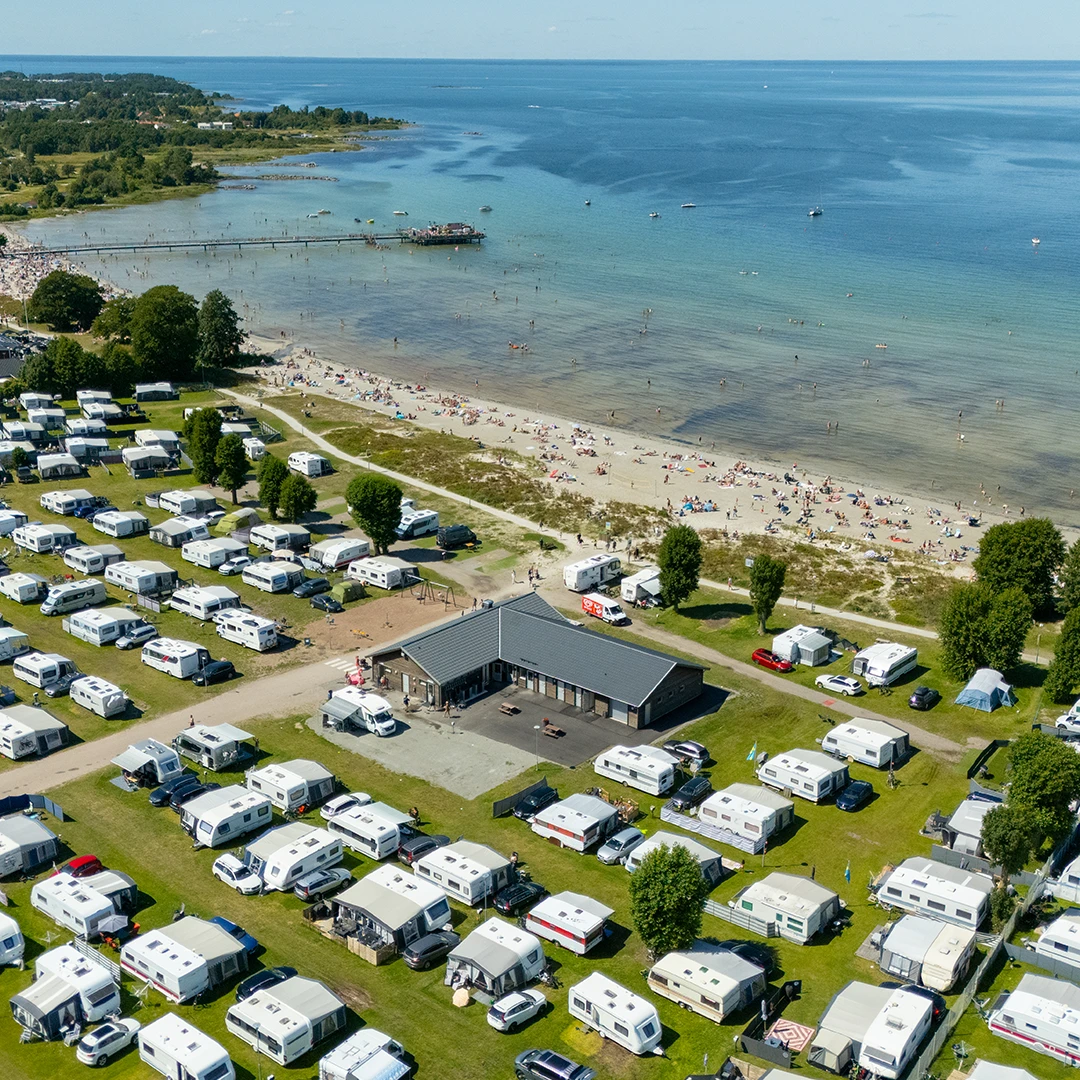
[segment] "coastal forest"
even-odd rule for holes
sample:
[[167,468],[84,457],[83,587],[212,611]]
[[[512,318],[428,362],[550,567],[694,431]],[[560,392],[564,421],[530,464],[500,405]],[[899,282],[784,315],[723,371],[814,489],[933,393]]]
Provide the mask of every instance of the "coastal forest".
[[355,133],[398,128],[402,121],[336,108],[293,109],[282,104],[269,111],[242,110],[237,101],[220,94],[208,94],[176,79],[152,74],[25,74],[0,72],[0,220],[116,202],[139,201],[197,190],[219,178],[214,162],[239,161],[328,148]]

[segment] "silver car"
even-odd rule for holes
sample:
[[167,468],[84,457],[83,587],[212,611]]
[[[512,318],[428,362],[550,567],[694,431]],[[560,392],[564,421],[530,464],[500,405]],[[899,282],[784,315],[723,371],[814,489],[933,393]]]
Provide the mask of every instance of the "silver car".
[[639,830],[633,827],[627,827],[616,833],[605,842],[597,852],[598,860],[607,865],[624,863],[628,855],[645,840],[645,835]]
[[105,1066],[110,1060],[129,1046],[137,1035],[141,1027],[139,1020],[126,1018],[108,1021],[81,1038],[77,1045],[76,1056],[78,1061],[89,1066]]

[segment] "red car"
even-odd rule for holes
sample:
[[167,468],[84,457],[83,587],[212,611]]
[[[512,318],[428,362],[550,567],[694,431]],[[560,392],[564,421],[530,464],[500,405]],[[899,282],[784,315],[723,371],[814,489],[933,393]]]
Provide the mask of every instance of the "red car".
[[94,875],[102,871],[104,867],[99,858],[91,854],[77,857],[55,870],[52,874],[67,873],[73,877],[78,878]]
[[765,668],[782,673],[789,673],[794,669],[791,662],[782,658],[768,649],[761,648],[754,651],[751,658],[755,663]]

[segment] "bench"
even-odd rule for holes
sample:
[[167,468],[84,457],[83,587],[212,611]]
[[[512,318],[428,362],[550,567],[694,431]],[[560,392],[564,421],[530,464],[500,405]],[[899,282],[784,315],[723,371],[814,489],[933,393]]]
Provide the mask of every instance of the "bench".
[[557,726],[553,724],[545,722],[542,728],[542,734],[555,738],[561,737],[565,735],[565,731]]
[[507,702],[502,702],[499,707],[499,710],[502,714],[510,716],[516,715],[520,711],[519,708]]

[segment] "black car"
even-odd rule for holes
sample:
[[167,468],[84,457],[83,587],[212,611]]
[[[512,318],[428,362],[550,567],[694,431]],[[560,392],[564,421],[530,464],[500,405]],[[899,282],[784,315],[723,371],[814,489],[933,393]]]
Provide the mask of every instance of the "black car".
[[700,765],[706,764],[710,759],[709,751],[703,744],[690,740],[667,740],[661,748],[682,760],[696,762]]
[[905,992],[928,999],[932,1004],[931,1021],[934,1026],[943,1018],[947,1010],[947,1004],[942,995],[929,988],[919,985],[905,984],[898,987]]
[[874,794],[873,786],[869,782],[861,780],[852,780],[836,797],[835,803],[838,809],[850,812],[856,811],[868,801]]
[[772,949],[765,944],[737,939],[728,939],[719,942],[716,947],[738,956],[743,959],[760,967],[768,976],[776,966],[776,959]]
[[941,697],[940,693],[934,689],[924,686],[918,686],[911,695],[908,702],[910,708],[922,711],[926,711],[932,708],[940,701]]
[[329,595],[323,594],[314,596],[310,600],[310,606],[315,609],[332,614],[344,613],[345,609],[344,605]]
[[523,820],[527,820],[559,798],[558,790],[548,787],[543,787],[527,795],[518,802],[513,810],[513,816]]
[[690,779],[679,788],[672,797],[671,802],[675,808],[684,811],[692,808],[704,800],[713,789],[709,778],[698,776]]
[[236,1001],[242,1001],[261,990],[269,988],[297,975],[296,969],[286,966],[280,966],[261,970],[242,981],[237,988],[235,993]]
[[520,881],[505,887],[497,892],[493,900],[493,907],[504,915],[513,916],[528,907],[547,893],[546,888],[537,882],[531,881]]
[[185,772],[151,791],[148,799],[152,806],[163,806],[167,804],[175,792],[181,788],[198,786],[201,782],[196,774],[189,772]]
[[233,678],[238,674],[233,663],[228,660],[221,659],[208,662],[192,677],[192,681],[195,685],[206,686]]
[[199,783],[191,787],[183,787],[173,792],[168,801],[169,808],[175,812],[180,813],[182,806],[187,802],[201,795],[220,788],[220,783]]
[[454,932],[442,930],[425,935],[403,949],[401,955],[406,965],[415,970],[425,970],[443,961],[451,950],[457,946],[460,941],[460,936]]
[[450,837],[443,835],[430,835],[422,834],[403,841],[399,846],[397,852],[398,859],[407,865],[411,865],[421,858],[433,851],[450,843]]
[[62,676],[55,681],[45,686],[44,690],[46,695],[51,698],[56,698],[69,694],[71,684],[78,679],[84,677],[81,672],[75,671]]
[[593,1069],[581,1065],[551,1050],[532,1049],[519,1054],[515,1060],[515,1080],[593,1080],[596,1074]]
[[330,581],[324,577],[314,577],[306,580],[293,590],[293,596],[300,598],[307,598],[324,593],[329,592],[332,587]]

